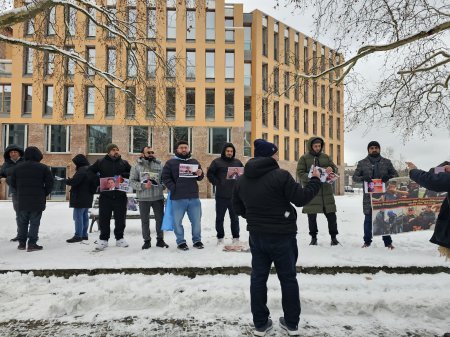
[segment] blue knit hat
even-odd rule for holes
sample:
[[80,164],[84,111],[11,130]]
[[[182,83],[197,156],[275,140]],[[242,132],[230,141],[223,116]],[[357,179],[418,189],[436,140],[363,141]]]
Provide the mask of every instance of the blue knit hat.
[[276,145],[267,141],[263,139],[256,139],[254,142],[254,157],[270,157],[279,151]]

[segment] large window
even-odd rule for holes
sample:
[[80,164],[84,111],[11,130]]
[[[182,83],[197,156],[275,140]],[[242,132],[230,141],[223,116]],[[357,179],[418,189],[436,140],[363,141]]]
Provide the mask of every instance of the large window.
[[299,107],[295,107],[294,110],[294,130],[297,132],[299,132],[300,114],[299,116]]
[[329,116],[329,138],[332,139],[333,139],[334,128],[333,117],[331,116]]
[[152,79],[156,78],[157,64],[157,57],[155,51],[152,49],[148,49],[147,52],[147,77]]
[[133,87],[126,87],[126,90],[130,92],[129,94],[126,94],[126,117],[131,118],[135,117],[136,113],[136,89],[133,85]]
[[215,40],[215,11],[207,11],[206,14],[206,40],[213,41]]
[[116,101],[115,96],[116,89],[113,87],[108,86],[107,88],[106,86],[106,115],[107,117],[111,117],[115,116],[115,106],[116,108],[115,101]]
[[[73,76],[75,73],[75,68],[76,64],[74,60],[72,58],[66,57],[65,64],[65,72],[66,76]],[[65,49],[70,53],[75,53],[74,47],[66,47]]]
[[[88,18],[87,21],[86,32],[86,36],[92,38],[96,36],[96,25],[94,21],[90,18]],[[90,7],[88,8],[88,12],[96,21],[96,11],[94,8]]]
[[285,64],[290,64],[290,45],[289,32],[289,28],[285,28],[284,35],[284,58]]
[[251,69],[252,64],[250,63],[244,63],[244,96],[251,96],[252,94],[251,89],[252,91],[252,78]]
[[299,57],[299,52],[300,54],[299,47],[299,33],[295,33],[294,51],[294,56],[295,68],[298,69],[299,69],[299,62],[300,64]]
[[88,128],[88,153],[92,154],[101,153],[106,153],[106,146],[112,142],[112,126],[89,125]]
[[308,38],[305,37],[304,40],[304,51],[303,49],[304,57],[304,70],[307,75],[309,72],[309,60],[308,43]]
[[66,86],[65,89],[65,93],[64,97],[65,101],[65,112],[64,110],[65,115],[70,115],[71,117],[74,113],[75,107],[74,94],[75,96],[74,90],[74,86]]
[[117,57],[117,53],[115,48],[108,48],[107,51],[107,72],[112,75],[115,75],[116,71],[116,65]]
[[176,74],[176,65],[177,61],[176,54],[176,50],[172,49],[167,49],[166,52],[166,77],[169,78],[175,78]]
[[195,10],[187,10],[186,13],[186,40],[190,40],[191,41],[196,39],[196,14]]
[[252,118],[251,100],[251,96],[245,96],[244,99],[244,121],[247,122],[251,122]]
[[251,155],[251,133],[250,131],[246,132],[248,131],[244,132],[244,156],[250,157]]
[[209,128],[208,130],[209,134],[208,151],[211,154],[220,154],[225,143],[230,142],[231,133],[231,129],[229,128]]
[[304,109],[304,133],[307,134],[309,133],[309,111],[308,109]]
[[275,23],[274,24],[274,31],[273,48],[274,58],[277,62],[279,59],[279,23],[277,22]]
[[290,76],[289,72],[284,72],[284,96],[288,98],[289,98],[290,86]]
[[51,85],[46,85],[48,86],[44,86],[44,114],[48,116],[51,116],[53,113],[54,93],[54,87]]
[[297,161],[299,160],[300,155],[299,148],[300,144],[300,140],[297,138],[295,138],[294,143],[294,160]]
[[22,113],[25,114],[31,114],[32,112],[32,106],[33,90],[32,85],[23,85],[23,109]]
[[279,128],[279,103],[278,101],[274,101],[273,106],[273,127],[277,129]]
[[24,49],[24,73],[25,75],[29,75],[33,74],[33,62],[34,50],[30,48],[26,47]]
[[146,146],[152,146],[152,129],[146,126],[130,126],[129,131],[129,150],[128,148],[129,153],[134,153],[136,154],[141,153],[142,149]]
[[186,88],[186,119],[195,119],[195,88]]
[[317,42],[313,42],[313,54],[312,58],[313,64],[312,70],[314,75],[318,74],[317,73]]
[[196,54],[195,50],[187,50],[186,53],[186,79],[189,80],[195,80],[196,76]]
[[51,75],[54,73],[54,69],[55,65],[54,62],[55,54],[50,52],[45,52],[44,55],[44,63],[45,63],[44,67],[45,75]]
[[279,68],[277,67],[275,67],[273,71],[273,91],[277,96],[279,93]]
[[341,111],[341,94],[339,90],[338,90],[336,94],[336,110],[339,114]]
[[284,126],[285,130],[289,130],[290,128],[290,108],[289,104],[285,104],[284,107]]
[[317,82],[313,82],[313,105],[316,106],[317,106],[317,94],[318,86]]
[[262,89],[265,91],[269,90],[268,89],[268,64],[263,63],[262,66]]
[[176,114],[176,89],[171,87],[167,87],[166,90],[166,117],[171,119],[175,118]]
[[244,26],[244,51],[249,52],[251,51],[252,47],[252,35],[251,37],[252,31],[251,26]]
[[176,10],[174,9],[170,9],[168,10],[167,11],[167,17],[166,15],[167,21],[167,25],[166,38],[169,39],[176,39]]
[[262,112],[261,117],[262,121],[262,125],[266,127],[268,126],[268,100],[267,98],[263,98],[262,101]]
[[85,115],[88,116],[93,116],[95,113],[95,87],[93,86],[87,86],[85,90]]
[[289,161],[290,159],[290,138],[288,137],[284,137],[284,160]]
[[22,124],[3,124],[3,145],[5,150],[9,145],[14,144],[23,148],[26,148],[28,143],[28,125]]
[[306,80],[304,82],[304,94],[303,92],[304,98],[304,103],[308,104],[309,100],[309,82],[310,81]]
[[205,90],[205,118],[211,120],[215,119],[215,89],[213,88],[208,88],[206,89]]
[[325,104],[326,96],[325,98],[326,93],[325,92],[325,85],[321,85],[321,108],[325,108]]
[[31,20],[26,21],[25,34],[27,36],[33,35],[35,32],[35,22],[34,18],[30,19]]
[[232,5],[225,5],[224,11],[225,13],[225,25],[224,23],[225,29],[225,41],[228,42],[234,42],[234,6]]
[[326,128],[325,121],[325,114],[321,114],[321,136],[324,137],[325,137],[325,132]]
[[234,89],[225,89],[225,119],[233,119],[234,117],[234,100],[235,102],[234,93]]
[[137,37],[136,36],[137,30],[137,24],[138,26],[137,19],[137,9],[134,7],[129,7],[128,10],[128,37],[133,38]]
[[46,151],[54,153],[65,153],[70,152],[70,126],[64,125],[46,125]]
[[336,128],[336,136],[339,141],[341,138],[341,127],[340,118],[337,118],[336,125],[337,123]]
[[215,54],[214,50],[207,50],[206,53],[205,57],[206,59],[206,79],[209,80],[214,80],[215,78]]
[[225,54],[225,79],[228,80],[234,80],[235,74],[235,58],[234,51],[226,51]]
[[318,118],[317,113],[315,110],[313,113],[313,135],[317,135],[318,129]]
[[75,8],[66,6],[65,9],[67,26],[66,30],[66,34],[69,36],[75,36],[76,32],[76,14],[77,12]]
[[[96,61],[96,52],[95,47],[87,47],[86,50],[86,57],[89,64],[95,67]],[[95,71],[91,67],[87,66],[87,72],[86,72],[88,76],[93,76],[95,75]]]
[[329,88],[329,110],[332,111],[333,111],[334,102],[333,97],[333,88]]
[[341,146],[339,145],[337,145],[337,162],[336,160],[337,165],[341,165]]
[[262,54],[265,56],[269,55],[268,54],[268,30],[267,28],[268,20],[266,16],[265,15],[262,19]]
[[135,50],[128,49],[127,52],[127,76],[133,78],[137,76],[137,63]]
[[187,141],[190,147],[191,151],[193,151],[192,144],[192,128],[186,127],[174,127],[170,129],[170,138],[169,149],[169,153],[175,153],[177,143],[180,141]]
[[146,92],[146,117],[152,119],[156,117],[156,88],[152,86],[153,87],[147,87]]
[[147,14],[147,38],[152,39],[156,38],[157,30],[157,12],[155,7],[153,7],[148,9]]
[[48,11],[47,16],[47,27],[46,32],[47,36],[51,36],[55,35],[56,16],[56,7],[53,7]]
[[0,84],[0,114],[10,114],[11,108],[11,85],[9,84]]
[[115,38],[116,36],[116,34],[112,32],[116,30],[114,26],[118,24],[117,19],[117,11],[116,7],[112,6],[108,6],[107,9],[109,11],[109,15],[111,19],[111,23],[107,24],[107,26],[109,29],[107,31],[107,37],[111,39]]

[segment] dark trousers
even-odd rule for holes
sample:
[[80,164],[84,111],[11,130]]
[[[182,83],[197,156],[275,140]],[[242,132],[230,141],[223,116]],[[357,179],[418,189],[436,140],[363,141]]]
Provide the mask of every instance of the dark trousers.
[[[368,245],[370,245],[372,241],[372,212],[368,213],[370,214],[365,214],[364,225],[364,242]],[[392,239],[390,235],[384,235],[386,236],[382,236],[382,238],[386,247],[392,244]]]
[[231,226],[232,238],[240,238],[239,232],[240,232],[238,216],[236,214],[233,209],[231,199],[227,198],[216,198],[216,225],[217,238],[220,239],[224,238],[225,235],[224,230],[224,219],[226,211],[228,210],[230,218]]
[[300,314],[301,310],[299,289],[296,277],[296,264],[298,256],[297,240],[295,234],[287,235],[280,235],[256,233],[250,233],[249,241],[252,255],[252,267],[250,291],[251,299],[251,309],[253,317],[253,321],[256,328],[260,328],[266,323],[270,313],[267,304],[267,280],[269,275],[272,262],[274,263],[281,287],[282,295],[282,304],[285,320],[288,326],[293,327],[297,327],[300,319]]
[[141,219],[142,233],[144,241],[151,240],[150,221],[150,209],[153,208],[153,212],[155,217],[156,226],[157,240],[163,239],[163,232],[161,229],[164,212],[164,202],[161,198],[161,200],[149,201],[139,201],[139,210]]
[[18,202],[17,197],[15,193],[13,193],[11,197],[12,197],[13,208],[16,214],[16,221],[17,231],[17,235],[18,237],[19,229],[18,210],[17,207],[18,206]]
[[[110,222],[113,212],[114,214],[114,220],[115,224],[114,233],[116,240],[120,240],[124,237],[125,223],[126,219],[127,203],[127,198],[125,193],[117,194],[115,198],[107,197],[100,195],[99,200],[99,220],[100,236],[100,240],[109,240],[110,236]],[[108,193],[115,193],[113,192],[105,192]]]
[[41,217],[42,217],[42,211],[17,211],[18,223],[18,241],[22,243],[26,242],[28,237],[28,244],[35,244],[38,240],[38,235]]
[[[333,213],[324,213],[327,219],[329,232],[330,236],[336,236],[338,233],[336,212],[331,212]],[[314,237],[317,236],[318,231],[317,220],[317,214],[308,214],[309,234]]]

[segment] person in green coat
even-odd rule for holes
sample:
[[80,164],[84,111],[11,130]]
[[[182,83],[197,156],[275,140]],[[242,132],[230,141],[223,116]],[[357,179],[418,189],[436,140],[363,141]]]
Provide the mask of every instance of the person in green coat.
[[[338,235],[336,211],[336,205],[331,184],[327,183],[323,183],[318,194],[310,203],[303,207],[302,212],[308,214],[309,232],[311,239],[310,245],[317,245],[317,235],[318,231],[317,222],[317,214],[322,212],[326,216],[328,224],[329,233],[331,237],[331,246],[340,244],[336,237]],[[323,152],[324,148],[324,140],[319,137],[311,137],[307,144],[307,152],[299,159],[297,167],[297,175],[304,187],[309,181],[308,174],[312,165],[324,168],[328,174],[333,173],[337,173],[337,168],[330,157]]]

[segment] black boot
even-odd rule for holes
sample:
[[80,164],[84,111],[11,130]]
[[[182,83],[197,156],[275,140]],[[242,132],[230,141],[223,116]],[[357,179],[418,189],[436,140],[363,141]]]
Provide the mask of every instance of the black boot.
[[27,252],[29,252],[38,251],[43,249],[43,246],[42,246],[35,244],[31,244],[29,243],[27,248]]
[[17,242],[19,240],[17,236],[11,239],[9,240],[12,242]]
[[331,246],[335,246],[339,244],[340,244],[336,237],[337,236],[333,236],[332,238],[331,236]]
[[145,249],[149,249],[151,246],[151,242],[150,240],[146,240],[145,239],[144,244],[142,247],[143,251]]
[[317,245],[317,237],[316,236],[312,236],[311,241],[309,245]]
[[83,240],[82,237],[77,236],[73,236],[73,237],[65,241],[68,243],[72,243],[81,242]]
[[165,242],[163,239],[157,239],[157,241],[156,246],[158,247],[165,248],[169,248],[169,247]]

